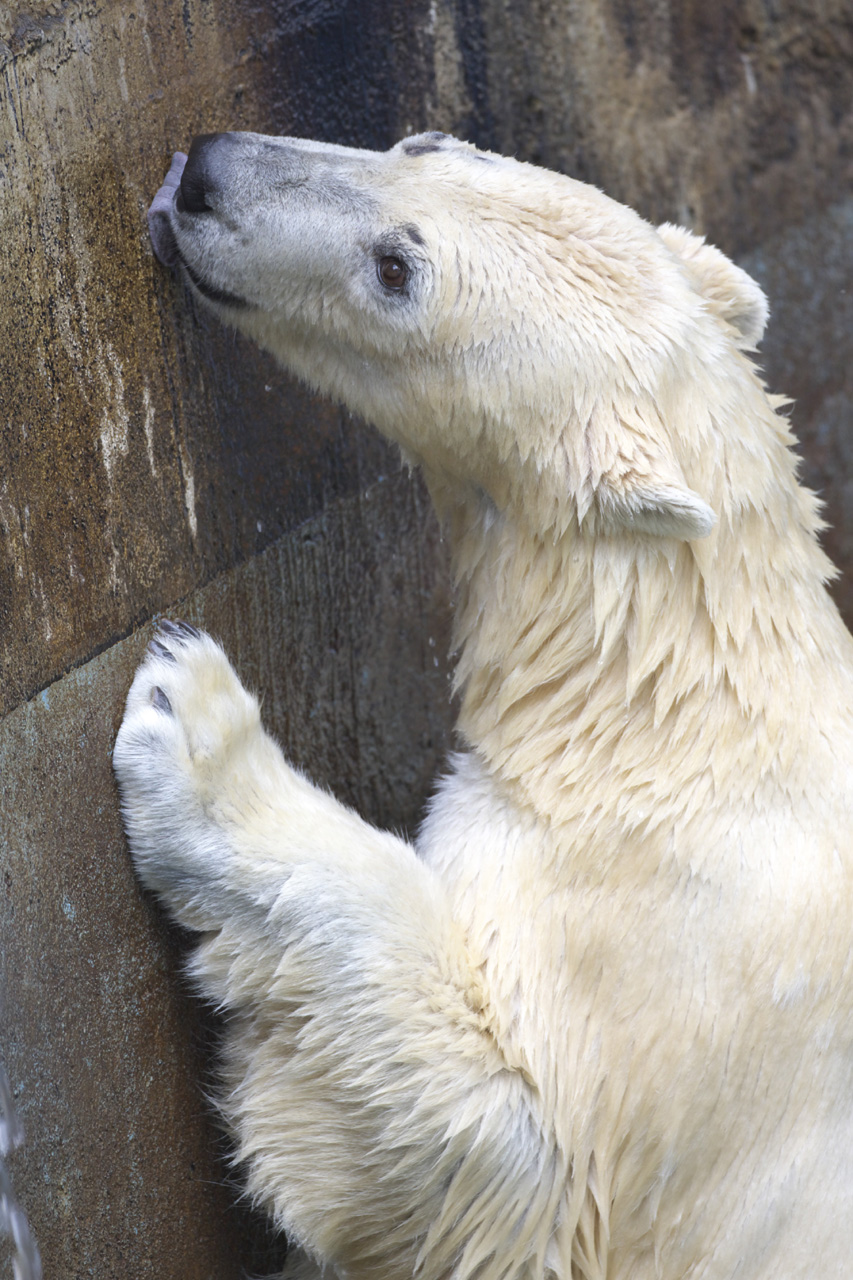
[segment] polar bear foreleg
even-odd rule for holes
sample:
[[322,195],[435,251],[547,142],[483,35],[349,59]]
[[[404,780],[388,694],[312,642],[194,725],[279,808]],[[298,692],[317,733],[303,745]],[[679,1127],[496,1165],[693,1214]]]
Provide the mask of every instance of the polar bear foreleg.
[[200,988],[229,1012],[221,1105],[247,1170],[249,1189],[312,1257],[355,1274],[437,1277],[461,1269],[502,1275],[536,1273],[553,1229],[565,1171],[537,1116],[534,1094],[522,1075],[508,1065],[490,1030],[489,1002],[439,883],[406,842],[371,827],[292,769],[262,727],[257,701],[244,690],[218,645],[191,629],[166,623],[134,680],[114,754],[129,840],[139,874],[180,922],[205,934],[190,966]]
[[368,893],[373,870],[395,874],[398,893],[413,876],[420,892],[429,894],[431,883],[407,843],[371,827],[289,765],[277,744],[263,731],[257,699],[243,687],[218,643],[185,624],[164,622],[132,684],[113,757],[121,792],[124,820],[136,868],[144,884],[157,893],[181,924],[204,932],[239,917],[249,924],[267,917],[286,879],[300,866],[363,878]]

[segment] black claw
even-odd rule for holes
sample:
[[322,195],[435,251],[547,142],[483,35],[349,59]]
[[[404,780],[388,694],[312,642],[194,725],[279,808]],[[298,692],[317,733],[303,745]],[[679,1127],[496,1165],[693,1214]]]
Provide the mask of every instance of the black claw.
[[153,706],[158,710],[167,714],[172,714],[172,708],[168,698],[161,688],[154,686],[151,692],[151,701]]
[[173,663],[177,662],[176,657],[155,637],[148,643],[148,650],[157,657],[164,659]]
[[173,637],[179,640],[184,640],[189,637],[192,638],[199,638],[202,633],[190,624],[179,620],[163,619],[159,625],[159,630],[165,634]]

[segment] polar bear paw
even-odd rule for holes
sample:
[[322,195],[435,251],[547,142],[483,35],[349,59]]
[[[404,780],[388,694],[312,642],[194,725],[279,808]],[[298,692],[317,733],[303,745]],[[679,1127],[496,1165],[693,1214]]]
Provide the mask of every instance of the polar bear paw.
[[125,824],[136,867],[144,883],[177,905],[176,894],[186,900],[190,880],[203,881],[227,855],[233,828],[239,827],[239,809],[255,748],[265,740],[257,700],[244,689],[219,644],[187,623],[163,621],[133,682],[112,758],[121,793]]
[[129,694],[120,737],[144,727],[144,737],[152,750],[157,739],[162,750],[177,752],[184,766],[189,761],[198,773],[210,778],[224,766],[235,744],[260,731],[259,703],[242,685],[221,647],[209,636],[186,623],[164,620],[149,645],[148,657],[139,668]]

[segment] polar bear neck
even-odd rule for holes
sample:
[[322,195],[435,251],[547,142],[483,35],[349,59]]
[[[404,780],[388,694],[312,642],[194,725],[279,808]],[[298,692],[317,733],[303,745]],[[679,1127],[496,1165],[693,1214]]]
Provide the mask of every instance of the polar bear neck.
[[798,485],[786,426],[754,378],[753,433],[730,442],[715,471],[722,486],[734,467],[747,477],[743,493],[773,494],[772,501],[755,502],[717,492],[718,525],[711,538],[690,542],[623,535],[597,536],[573,523],[559,537],[532,532],[522,511],[486,509],[474,499],[459,504],[450,521],[459,604],[456,617],[457,685],[463,695],[459,729],[490,770],[519,790],[537,812],[557,824],[586,814],[590,779],[598,767],[602,784],[593,793],[631,826],[652,810],[663,818],[668,794],[676,811],[690,793],[700,805],[728,781],[746,791],[770,774],[788,776],[808,746],[811,707],[849,700],[853,643],[823,585],[835,572],[816,542],[820,523],[814,496]]

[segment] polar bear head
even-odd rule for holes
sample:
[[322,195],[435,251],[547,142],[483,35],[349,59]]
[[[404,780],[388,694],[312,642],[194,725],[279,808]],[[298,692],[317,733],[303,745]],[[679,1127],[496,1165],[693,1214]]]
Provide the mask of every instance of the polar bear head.
[[725,378],[734,352],[759,340],[767,309],[759,287],[718,252],[679,227],[655,228],[599,191],[565,176],[489,153],[439,133],[410,137],[384,153],[250,134],[226,133],[196,138],[187,159],[179,155],[149,214],[157,254],[182,267],[194,291],[223,318],[256,339],[299,376],[370,420],[424,468],[434,495],[471,491],[501,510],[518,502],[535,511],[543,530],[626,528],[689,540],[709,533],[715,516],[701,489],[702,427],[691,414],[689,385],[700,379],[704,401]]

